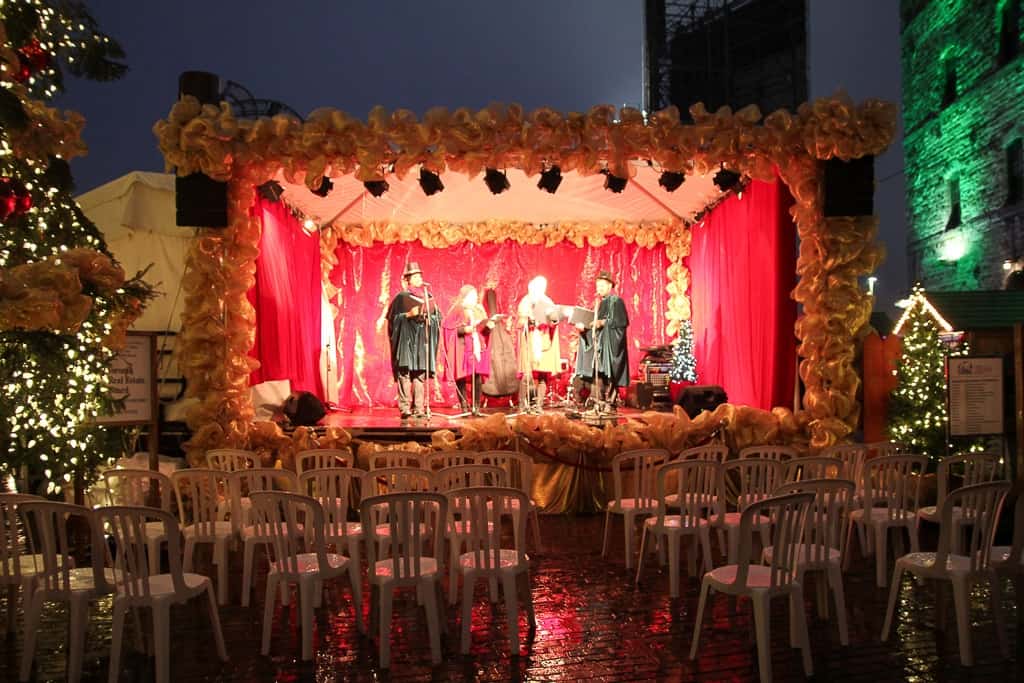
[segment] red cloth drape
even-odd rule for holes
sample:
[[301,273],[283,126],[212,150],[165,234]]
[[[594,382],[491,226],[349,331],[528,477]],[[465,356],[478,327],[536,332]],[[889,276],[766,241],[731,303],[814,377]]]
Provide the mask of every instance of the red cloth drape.
[[256,310],[256,337],[253,354],[262,364],[252,375],[250,381],[254,384],[264,381],[289,379],[293,391],[310,391],[323,399],[324,394],[319,370],[321,345],[321,272],[318,234],[308,235],[284,204],[258,199],[252,210],[261,219],[262,231],[256,267],[256,284],[249,294]]
[[795,368],[795,330],[796,304],[789,296],[795,284],[796,237],[794,225],[788,211],[793,201],[783,183],[752,181],[740,197],[732,196],[710,211],[701,224],[693,225],[689,262],[692,273],[691,296],[696,358],[700,384],[717,384],[726,389],[730,402],[764,408],[792,405]]
[[[500,311],[513,317],[519,299],[526,294],[528,281],[538,274],[549,279],[547,292],[556,304],[592,306],[595,297],[594,280],[600,270],[608,269],[619,277],[617,290],[626,301],[631,324],[628,331],[631,367],[634,371],[641,357],[640,346],[669,343],[664,334],[668,261],[663,244],[647,249],[614,237],[601,247],[577,247],[567,241],[551,246],[518,244],[512,241],[475,245],[467,242],[444,249],[427,249],[419,242],[375,245],[365,248],[341,244],[336,251],[339,262],[331,277],[338,290],[339,404],[344,405],[395,405],[395,390],[390,369],[385,314],[390,299],[398,292],[405,262],[417,261],[446,315],[462,284],[476,285],[482,300],[484,288],[495,287]],[[569,324],[561,324],[561,356],[573,367],[574,330]],[[432,399],[441,405],[454,402],[454,384],[442,378]]]

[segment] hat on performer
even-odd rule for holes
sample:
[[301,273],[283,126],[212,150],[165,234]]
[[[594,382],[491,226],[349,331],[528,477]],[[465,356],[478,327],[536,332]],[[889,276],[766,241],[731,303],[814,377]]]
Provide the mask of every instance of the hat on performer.
[[405,269],[402,276],[404,278],[408,278],[415,274],[422,274],[422,271],[418,263],[414,261],[411,261],[406,264]]
[[609,270],[605,270],[600,271],[595,279],[598,280],[604,280],[608,282],[613,286],[615,286],[616,282],[614,277]]

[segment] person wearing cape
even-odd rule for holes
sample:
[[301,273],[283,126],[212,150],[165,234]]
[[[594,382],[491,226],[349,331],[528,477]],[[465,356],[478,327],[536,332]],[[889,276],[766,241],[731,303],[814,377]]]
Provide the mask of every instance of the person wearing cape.
[[[436,375],[436,361],[440,331],[440,315],[435,300],[425,289],[421,270],[417,262],[408,262],[402,276],[405,288],[392,299],[387,312],[387,328],[390,345],[392,372],[397,385],[397,399],[402,420],[414,416],[424,416],[426,409],[425,377]],[[430,358],[427,352],[427,335],[429,335]]]
[[445,377],[454,381],[462,412],[478,411],[481,396],[483,378],[490,373],[490,361],[487,341],[495,324],[479,303],[477,289],[468,283],[460,289],[457,299],[452,305],[442,324],[445,344]]
[[576,326],[580,333],[577,372],[582,378],[593,380],[595,344],[593,336],[596,331],[596,365],[597,375],[594,396],[601,411],[615,412],[617,408],[619,388],[629,386],[628,346],[626,333],[629,322],[624,300],[612,292],[616,282],[611,273],[605,270],[600,272],[596,279],[595,286],[600,301],[597,306],[593,330],[581,324]]
[[[513,319],[507,317],[493,328],[487,338],[490,361],[490,371],[482,386],[483,394],[490,396],[505,396],[515,393],[519,386],[514,340],[510,328]],[[484,302],[487,315],[493,319],[500,314],[496,291],[490,288],[485,291]]]
[[[520,397],[521,411],[542,413],[549,378],[560,371],[560,343],[557,324],[561,317],[556,306],[546,293],[547,281],[543,276],[537,276],[528,283],[528,293],[520,302],[517,309],[520,330],[518,335],[519,349],[519,370],[521,374]],[[535,393],[531,404],[530,389],[532,385]]]

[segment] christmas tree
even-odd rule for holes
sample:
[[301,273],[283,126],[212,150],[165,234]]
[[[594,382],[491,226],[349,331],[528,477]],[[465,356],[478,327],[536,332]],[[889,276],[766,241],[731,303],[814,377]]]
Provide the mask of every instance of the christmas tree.
[[938,314],[928,301],[923,288],[918,285],[914,287],[910,305],[897,327],[903,341],[903,351],[897,367],[898,385],[891,395],[889,405],[889,433],[892,440],[908,445],[912,452],[926,455],[935,460],[946,453],[947,423],[945,360],[947,355],[957,356],[966,353],[966,348],[952,348],[940,339]]
[[694,352],[692,320],[683,320],[680,325],[679,334],[673,346],[672,368],[669,375],[673,381],[688,381],[693,383],[697,381],[696,361]]
[[110,457],[103,449],[105,434],[94,418],[113,407],[109,392],[109,363],[124,343],[128,326],[137,318],[153,290],[138,275],[129,279],[112,257],[101,234],[74,203],[68,160],[86,151],[80,137],[83,120],[78,114],[55,110],[44,103],[63,89],[64,73],[96,80],[111,80],[125,73],[122,50],[100,31],[82,3],[53,0],[0,0],[0,466],[7,477],[28,468],[30,480],[43,480],[46,493],[56,493],[73,481],[85,483],[99,464]]

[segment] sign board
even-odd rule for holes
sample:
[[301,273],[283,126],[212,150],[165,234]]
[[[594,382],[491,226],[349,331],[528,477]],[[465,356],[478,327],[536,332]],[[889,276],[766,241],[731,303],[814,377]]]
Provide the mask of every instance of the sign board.
[[949,413],[949,436],[1003,435],[1003,357],[964,356],[966,357],[947,357],[947,402]]
[[99,422],[111,424],[151,424],[156,418],[156,379],[154,370],[155,336],[148,334],[138,334],[128,333],[126,347],[111,361],[110,378],[110,392],[113,399],[124,399],[123,409],[112,415],[98,417]]

